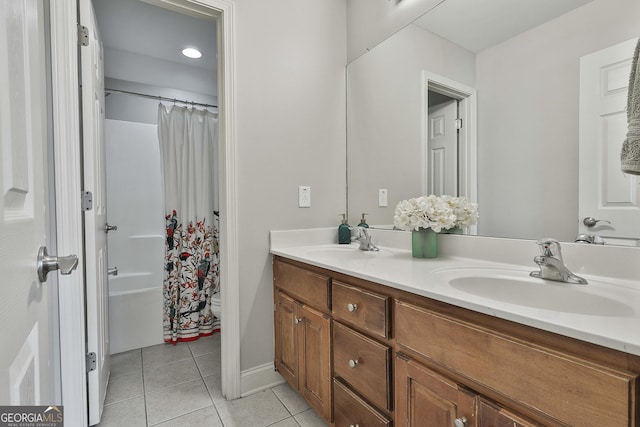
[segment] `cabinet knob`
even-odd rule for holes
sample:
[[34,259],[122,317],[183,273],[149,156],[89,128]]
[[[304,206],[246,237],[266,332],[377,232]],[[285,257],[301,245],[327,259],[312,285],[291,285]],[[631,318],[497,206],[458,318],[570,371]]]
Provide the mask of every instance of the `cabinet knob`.
[[355,424],[354,426],[354,424],[350,424],[350,426],[348,427],[359,427],[359,424]]
[[349,363],[350,368],[356,368],[359,364],[359,363],[358,359],[350,359],[348,363]]
[[467,427],[469,424],[467,418],[463,416],[454,420],[454,426],[457,427]]
[[297,325],[301,323],[302,321],[303,323],[303,318],[294,318],[294,323]]
[[357,311],[358,307],[358,305],[356,304],[349,303],[347,306],[348,311],[351,312]]

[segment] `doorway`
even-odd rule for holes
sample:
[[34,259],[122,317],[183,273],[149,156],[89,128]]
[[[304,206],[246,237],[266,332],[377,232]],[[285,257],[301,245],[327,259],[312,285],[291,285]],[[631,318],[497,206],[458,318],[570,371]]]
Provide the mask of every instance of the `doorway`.
[[[208,118],[217,115],[217,75],[216,24],[214,17],[191,16],[141,1],[119,0],[93,0],[104,47],[106,111],[105,129],[107,168],[107,196],[109,207],[109,223],[119,229],[108,233],[110,270],[112,274],[109,279],[109,318],[111,354],[119,353],[164,342],[162,308],[169,291],[163,288],[165,239],[165,221],[161,213],[165,214],[158,122],[159,102],[169,110],[187,107],[189,111],[207,111]],[[217,253],[212,253],[213,260],[207,276],[206,298],[216,319],[206,332],[219,331],[220,297],[217,286],[210,289],[209,279],[217,281]],[[181,54],[182,48],[198,48],[202,57],[191,58]],[[211,194],[219,194],[217,186],[206,191]],[[206,221],[212,221],[208,213]]]
[[[423,135],[423,184],[426,194],[432,191],[448,194],[455,192],[457,196],[463,196],[473,203],[477,203],[477,97],[475,89],[434,73],[423,71],[424,120]],[[431,141],[447,133],[445,126],[446,121],[451,122],[449,133],[453,131],[455,143],[454,147],[449,147],[450,155],[445,156],[446,151]],[[468,234],[477,234],[477,224],[468,228]],[[452,174],[446,171],[447,166],[456,169],[456,173]],[[448,105],[447,120],[443,108]]]
[[[224,172],[221,182],[221,253],[227,254],[221,262],[221,273],[227,288],[221,292],[222,308],[226,320],[221,339],[223,343],[222,364],[222,392],[230,400],[240,396],[239,334],[238,303],[239,298],[238,229],[236,186],[236,153],[235,83],[234,3],[228,0],[150,0],[178,10],[218,17],[219,47],[219,82],[221,105],[221,162]],[[79,130],[81,126],[78,101],[77,10],[77,3],[90,0],[62,0],[51,5],[52,47],[53,114],[56,125],[54,129],[56,172],[58,250],[67,253],[82,253],[82,222],[79,195],[82,189],[79,179],[81,167],[79,154],[80,140]],[[75,425],[87,425],[87,398],[85,361],[84,283],[81,276],[63,276],[60,285],[60,324],[61,362],[63,376],[62,391],[68,421]]]

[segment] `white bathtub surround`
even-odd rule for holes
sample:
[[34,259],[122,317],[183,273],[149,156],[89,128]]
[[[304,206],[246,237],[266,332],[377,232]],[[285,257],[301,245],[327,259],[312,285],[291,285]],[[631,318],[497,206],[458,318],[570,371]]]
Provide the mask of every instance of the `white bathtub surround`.
[[161,313],[164,246],[164,227],[162,219],[162,197],[160,167],[160,155],[157,137],[157,126],[124,121],[106,119],[105,124],[105,134],[106,140],[108,221],[119,228],[108,233],[109,267],[118,267],[118,276],[109,276],[109,316],[110,350],[112,354],[146,346],[162,343],[162,317]]
[[[536,241],[492,238],[458,235],[440,235],[440,256],[435,259],[414,259],[410,254],[410,232],[371,230],[374,244],[380,247],[380,252],[358,252],[358,244],[338,245],[333,242],[338,230],[331,229],[271,231],[271,253],[364,279],[483,313],[633,354],[640,355],[640,276],[639,248],[605,247],[597,245],[561,244],[565,263],[573,272],[586,278],[591,283],[582,285],[545,281],[529,277],[529,272],[539,269],[532,259],[539,253]],[[515,277],[534,286],[539,282],[541,293],[548,292],[550,297],[566,296],[566,311],[561,300],[549,305],[518,304],[502,299],[470,293],[449,284],[450,274],[459,274],[468,271],[502,272],[504,276]],[[589,304],[576,310],[572,295],[585,301],[606,302],[610,310],[594,306],[593,313],[588,311]],[[311,236],[312,244],[304,245],[304,236],[307,232]],[[545,295],[540,295],[540,302],[545,300]]]

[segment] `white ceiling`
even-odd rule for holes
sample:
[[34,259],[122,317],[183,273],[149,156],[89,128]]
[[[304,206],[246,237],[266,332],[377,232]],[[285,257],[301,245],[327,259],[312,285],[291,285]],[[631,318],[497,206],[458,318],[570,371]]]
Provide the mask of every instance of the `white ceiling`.
[[[216,33],[215,22],[196,18],[175,12],[137,0],[93,0],[99,27],[105,48],[121,50],[186,65],[215,70],[217,65],[216,54]],[[180,51],[185,47],[196,47],[203,53],[203,57],[195,60],[184,57]]]
[[414,22],[416,24],[471,51],[478,53],[503,41],[594,0],[446,0]]

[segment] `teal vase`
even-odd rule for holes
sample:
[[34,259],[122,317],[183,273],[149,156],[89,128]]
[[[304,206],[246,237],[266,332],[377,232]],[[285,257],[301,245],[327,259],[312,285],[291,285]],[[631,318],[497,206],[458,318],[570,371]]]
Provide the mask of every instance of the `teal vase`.
[[418,230],[412,230],[412,256],[416,258],[435,258],[438,254],[438,234],[430,228],[421,228]]
[[463,234],[463,229],[459,227],[452,227],[454,228],[447,229],[443,229],[441,232],[441,234]]

